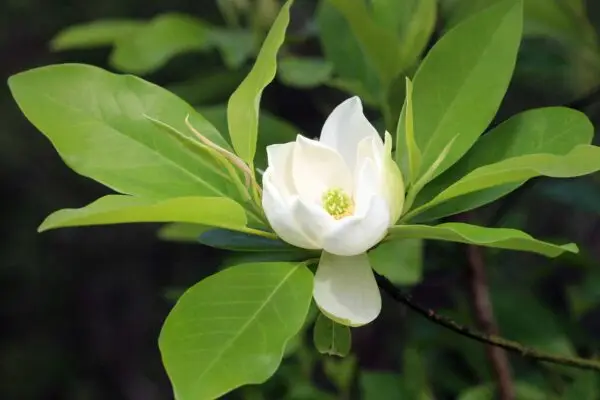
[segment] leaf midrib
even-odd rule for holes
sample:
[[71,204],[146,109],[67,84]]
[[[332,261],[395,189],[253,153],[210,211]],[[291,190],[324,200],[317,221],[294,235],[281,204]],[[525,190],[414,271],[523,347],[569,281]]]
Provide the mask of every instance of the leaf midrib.
[[[455,95],[450,103],[449,107],[446,107],[443,116],[436,125],[435,129],[434,129],[432,134],[430,135],[430,139],[425,147],[425,149],[422,153],[424,156],[428,154],[431,145],[437,141],[437,136],[439,131],[450,114],[449,110],[452,110],[459,96]],[[507,13],[501,20],[498,24],[496,29],[495,29],[490,41],[494,41],[498,35],[499,30],[504,24],[505,20],[509,17],[510,13]],[[463,89],[469,79],[464,79],[459,86],[455,93],[460,93]],[[473,71],[477,69],[480,64],[479,60],[476,64],[475,62],[472,67],[468,71],[468,76],[472,75]],[[484,56],[488,54],[490,50],[490,46],[486,46],[483,52],[479,58],[480,61]]]
[[222,358],[223,354],[229,350],[237,340],[248,328],[255,321],[258,316],[277,293],[288,279],[293,275],[302,264],[301,262],[295,266],[286,274],[278,285],[274,288],[272,292],[246,322],[233,337],[229,339],[205,369],[198,376],[193,386],[197,385],[202,379],[215,365]]
[[[215,187],[188,169],[179,164],[165,154],[158,151],[142,141],[135,138],[122,132],[106,120],[101,117],[92,116],[85,110],[83,110],[69,103],[65,103],[58,100],[48,93],[42,94],[51,101],[62,107],[65,107],[79,114],[83,114],[88,123],[98,123],[108,128],[113,135],[117,134],[138,145],[140,145],[148,150],[152,153],[158,156],[158,158],[164,160],[168,163],[184,173],[211,190],[221,197],[226,197],[226,194]],[[68,124],[72,126],[79,124]]]

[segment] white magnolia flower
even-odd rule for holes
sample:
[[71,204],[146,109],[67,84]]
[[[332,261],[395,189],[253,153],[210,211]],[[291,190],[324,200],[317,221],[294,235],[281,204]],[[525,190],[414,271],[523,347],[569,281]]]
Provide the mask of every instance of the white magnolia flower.
[[352,326],[364,325],[376,318],[381,308],[381,297],[370,266],[366,252],[384,238],[388,229],[399,218],[404,201],[404,188],[401,175],[391,156],[391,136],[386,132],[385,144],[364,115],[360,98],[353,97],[340,104],[328,117],[323,127],[319,141],[311,140],[299,135],[295,142],[272,145],[267,148],[268,166],[263,176],[263,209],[274,230],[284,241],[301,248],[323,250],[314,283],[314,299],[323,313],[341,323]]

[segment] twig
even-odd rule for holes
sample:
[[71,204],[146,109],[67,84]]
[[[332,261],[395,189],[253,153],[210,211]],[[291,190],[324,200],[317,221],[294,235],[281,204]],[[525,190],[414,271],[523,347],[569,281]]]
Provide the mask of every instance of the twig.
[[[490,298],[483,255],[481,248],[471,245],[467,246],[468,265],[470,276],[469,282],[473,300],[472,304],[478,327],[489,336],[498,336],[499,330],[494,315]],[[499,396],[500,400],[515,400],[515,391],[509,362],[506,351],[496,346],[488,344],[486,347],[486,352],[496,378]]]
[[493,345],[528,358],[540,361],[544,361],[562,365],[570,366],[582,369],[600,371],[600,361],[575,357],[560,356],[544,352],[531,348],[525,346],[517,342],[508,340],[495,335],[489,335],[468,327],[461,325],[450,319],[440,315],[431,310],[421,306],[414,302],[410,296],[403,293],[397,288],[385,277],[374,272],[378,284],[381,290],[388,294],[391,298],[403,304],[412,310],[435,323],[468,338],[487,344]]

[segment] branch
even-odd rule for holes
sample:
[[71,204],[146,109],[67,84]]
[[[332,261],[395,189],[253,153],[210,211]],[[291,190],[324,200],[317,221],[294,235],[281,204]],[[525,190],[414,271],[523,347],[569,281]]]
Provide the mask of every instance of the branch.
[[574,357],[568,357],[551,354],[527,347],[517,342],[508,340],[495,335],[489,335],[459,324],[450,319],[435,313],[434,311],[421,306],[416,303],[412,300],[411,296],[404,294],[397,288],[388,279],[374,271],[375,276],[379,287],[393,299],[398,302],[403,304],[412,310],[435,323],[453,331],[461,335],[483,343],[499,347],[527,358],[575,367],[582,369],[600,371],[600,361],[593,360]]
[[[490,298],[483,255],[481,248],[471,245],[467,246],[468,265],[470,276],[470,287],[473,299],[473,309],[479,328],[488,336],[499,334],[499,329],[495,320],[492,306]],[[506,352],[502,349],[493,345],[486,345],[486,352],[492,366],[496,378],[499,396],[501,400],[515,400],[515,391],[509,361]]]

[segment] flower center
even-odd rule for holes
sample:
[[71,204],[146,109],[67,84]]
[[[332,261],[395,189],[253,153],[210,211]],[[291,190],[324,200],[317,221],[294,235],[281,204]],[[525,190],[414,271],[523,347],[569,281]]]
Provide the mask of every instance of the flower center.
[[346,192],[339,188],[333,188],[323,192],[322,199],[323,208],[332,216],[336,219],[340,219],[352,215],[354,212],[354,203],[351,197]]

